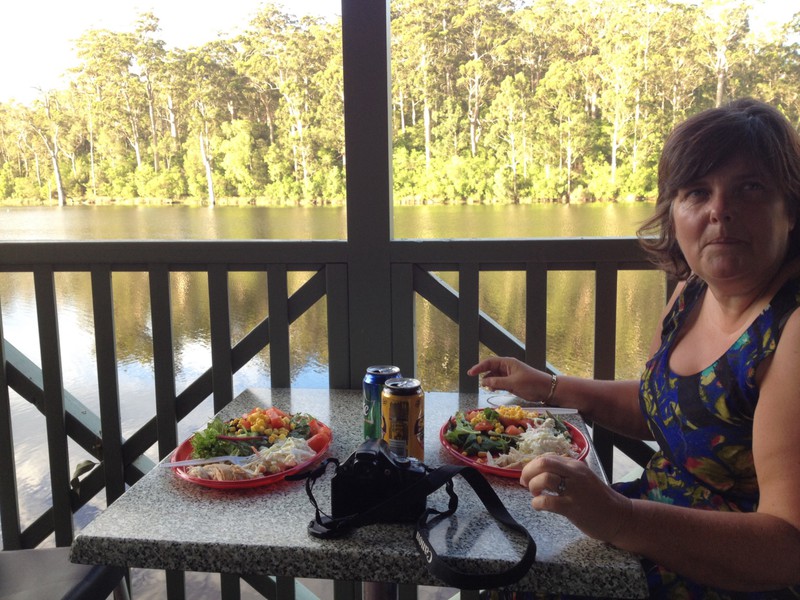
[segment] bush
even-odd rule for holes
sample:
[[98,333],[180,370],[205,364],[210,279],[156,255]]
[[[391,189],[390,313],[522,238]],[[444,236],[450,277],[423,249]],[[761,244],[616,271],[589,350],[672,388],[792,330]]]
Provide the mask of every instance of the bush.
[[38,187],[35,182],[27,178],[21,177],[16,177],[13,182],[13,191],[12,196],[17,199],[27,199],[46,200],[46,188],[43,189]]
[[0,199],[7,199],[13,197],[14,189],[14,176],[10,162],[5,162],[0,170]]
[[148,164],[136,168],[135,177],[137,195],[142,198],[177,199],[187,195],[187,185],[181,169],[174,167],[167,169],[163,168],[156,173],[152,166]]

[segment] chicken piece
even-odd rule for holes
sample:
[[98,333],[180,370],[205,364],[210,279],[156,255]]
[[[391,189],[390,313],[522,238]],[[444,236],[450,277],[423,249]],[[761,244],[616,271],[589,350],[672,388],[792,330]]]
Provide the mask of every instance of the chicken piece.
[[257,475],[236,465],[221,463],[213,463],[211,464],[195,466],[187,470],[187,475],[202,479],[221,481],[234,481],[250,479]]

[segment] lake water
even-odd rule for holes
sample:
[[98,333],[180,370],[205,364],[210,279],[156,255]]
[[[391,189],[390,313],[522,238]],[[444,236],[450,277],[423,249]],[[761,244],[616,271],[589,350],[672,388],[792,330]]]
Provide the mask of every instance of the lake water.
[[[341,207],[265,207],[113,206],[68,206],[64,207],[0,207],[0,235],[7,240],[176,239],[282,239],[302,240],[346,239],[346,209]],[[395,237],[400,238],[437,239],[446,238],[521,238],[602,236],[609,237],[634,235],[638,224],[652,213],[653,203],[619,204],[598,204],[573,205],[551,204],[517,205],[443,205],[411,207],[395,207]]]
[[[147,206],[78,206],[70,207],[0,209],[0,234],[5,239],[34,240],[162,239],[278,239],[301,240],[346,239],[346,209],[325,207],[304,208]],[[525,205],[395,207],[396,238],[447,239],[630,236],[653,209],[652,204]],[[594,276],[590,272],[551,273],[548,288],[548,360],[562,370],[579,375],[591,375],[593,333]],[[93,340],[89,275],[60,273],[57,278],[66,388],[81,399],[94,396]],[[128,390],[147,390],[152,397],[151,339],[139,316],[149,312],[148,288],[145,273],[117,273],[114,277],[114,293],[119,308],[116,317],[121,385]],[[664,298],[663,278],[655,272],[624,272],[619,280],[619,321],[618,377],[636,377]],[[195,273],[174,273],[176,368],[179,383],[189,381],[209,365],[206,276]],[[454,390],[457,386],[455,367],[454,325],[420,298],[418,305],[419,377],[430,390]],[[0,274],[0,300],[5,334],[9,340],[36,361],[35,312],[32,277],[26,275]],[[327,386],[327,351],[316,343],[326,324],[323,306],[316,306],[291,328],[295,360],[292,366],[293,385],[309,387]],[[524,339],[524,285],[522,273],[482,273],[480,308],[519,338]],[[231,274],[231,305],[233,338],[238,339],[265,316],[263,276],[251,273]],[[269,365],[257,359],[236,375],[236,389],[268,382]],[[290,274],[290,290],[302,284],[309,274]],[[442,273],[442,277],[457,288],[456,274]]]
[[[313,240],[346,238],[346,209],[325,207],[223,207],[72,206],[0,208],[0,235],[7,240],[182,239],[274,239]],[[585,205],[462,206],[395,207],[395,234],[397,238],[448,239],[631,236],[652,211],[653,204],[593,204]],[[114,281],[120,389],[124,435],[133,434],[155,411],[149,319],[148,283],[144,273],[115,273]],[[548,284],[548,361],[569,374],[590,375],[593,345],[594,278],[592,273],[553,273]],[[56,277],[64,388],[93,409],[98,405],[89,275],[60,273]],[[664,298],[663,277],[654,272],[629,272],[620,274],[618,298],[618,378],[638,377]],[[175,361],[178,392],[210,366],[207,294],[204,275],[193,273],[173,274]],[[28,403],[12,394],[16,452],[19,459],[17,470],[23,522],[41,510],[49,498],[43,419]],[[446,391],[458,388],[456,326],[421,299],[417,303],[419,368],[418,375],[426,389]],[[5,337],[33,360],[39,362],[32,276],[0,273],[0,303]],[[327,387],[327,350],[318,347],[326,321],[323,306],[316,306],[291,327],[292,385],[299,387]],[[524,340],[524,281],[521,273],[482,273],[480,308],[517,337]],[[236,272],[231,277],[232,336],[236,341],[266,315],[263,275]],[[269,386],[269,359],[259,356],[234,376],[235,394],[249,386]],[[181,439],[203,425],[211,411],[208,400],[178,426]],[[161,576],[136,570],[137,597],[160,597],[151,584]],[[104,507],[101,499],[78,512],[75,525],[80,528]],[[69,446],[72,465],[87,457],[79,447]],[[299,286],[308,275],[293,273],[289,290]],[[197,589],[204,589],[208,575],[198,575]],[[457,279],[448,273],[441,276],[457,288]]]

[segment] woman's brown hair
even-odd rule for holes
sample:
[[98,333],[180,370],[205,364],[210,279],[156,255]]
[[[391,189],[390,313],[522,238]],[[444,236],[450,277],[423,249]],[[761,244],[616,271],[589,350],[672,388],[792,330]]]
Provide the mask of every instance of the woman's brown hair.
[[[800,213],[800,135],[779,111],[766,103],[751,99],[740,99],[718,108],[708,109],[693,116],[676,126],[665,142],[658,166],[658,194],[654,215],[642,224],[637,233],[640,243],[658,266],[676,278],[685,279],[691,271],[676,241],[671,208],[679,189],[740,157],[752,162],[774,184],[786,202],[788,213],[793,217]],[[800,255],[800,227],[795,227],[790,234],[789,256]]]

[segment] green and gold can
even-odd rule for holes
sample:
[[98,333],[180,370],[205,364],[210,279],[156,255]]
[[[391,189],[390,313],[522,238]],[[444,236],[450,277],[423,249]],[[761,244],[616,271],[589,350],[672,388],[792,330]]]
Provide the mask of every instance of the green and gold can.
[[424,461],[424,394],[419,380],[412,378],[393,378],[385,381],[381,397],[382,436],[393,453],[401,457],[411,457]]
[[367,368],[362,384],[363,394],[364,439],[380,439],[382,435],[381,404],[381,396],[384,384],[387,380],[402,377],[399,367],[388,365],[375,365]]

